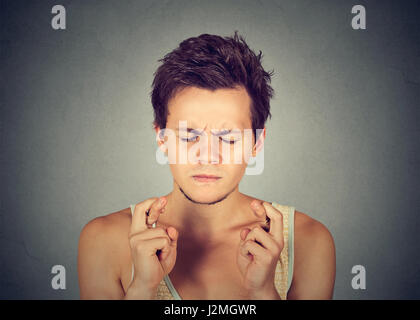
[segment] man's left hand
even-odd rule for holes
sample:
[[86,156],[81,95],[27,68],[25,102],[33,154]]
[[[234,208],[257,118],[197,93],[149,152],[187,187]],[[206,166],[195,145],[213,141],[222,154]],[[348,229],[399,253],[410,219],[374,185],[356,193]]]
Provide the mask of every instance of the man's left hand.
[[238,266],[243,277],[243,284],[248,291],[251,299],[280,299],[274,284],[274,279],[276,266],[284,246],[283,231],[283,217],[281,212],[273,207],[270,203],[255,200],[251,203],[251,207],[257,216],[264,222],[268,216],[270,220],[269,231],[265,231],[262,226],[256,226],[251,229],[247,228],[242,229],[240,233],[241,240],[238,249],[237,260]]

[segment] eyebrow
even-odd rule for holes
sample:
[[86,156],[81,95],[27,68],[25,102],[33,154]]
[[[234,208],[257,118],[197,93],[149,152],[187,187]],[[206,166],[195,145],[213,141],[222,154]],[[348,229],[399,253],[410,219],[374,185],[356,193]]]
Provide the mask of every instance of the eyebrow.
[[[212,135],[217,136],[221,136],[226,135],[232,132],[232,129],[221,129],[223,130],[212,129],[211,131]],[[186,127],[178,128],[178,127],[175,129],[183,132],[188,131],[186,132],[191,132],[198,135],[201,135],[204,130],[200,131],[197,130],[192,128],[184,128]]]
[[202,135],[201,134],[204,130],[204,129],[201,131],[199,131],[195,129],[191,128],[187,128],[183,127],[179,128],[178,127],[175,129],[180,131],[185,132],[185,131],[194,133],[198,135]]
[[[230,133],[231,133],[232,129],[226,129],[218,130],[214,129],[216,130],[211,130],[213,135],[217,136],[221,136],[226,135]],[[215,133],[213,132],[216,131]]]

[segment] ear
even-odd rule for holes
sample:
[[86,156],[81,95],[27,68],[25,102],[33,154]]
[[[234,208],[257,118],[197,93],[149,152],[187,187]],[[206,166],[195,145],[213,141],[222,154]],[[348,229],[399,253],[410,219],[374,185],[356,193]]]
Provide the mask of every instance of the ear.
[[264,146],[264,142],[266,135],[266,127],[264,127],[263,132],[262,130],[260,134],[259,133],[259,137],[255,137],[257,138],[257,140],[252,150],[252,155],[254,158],[263,147]]
[[154,124],[154,128],[156,133],[156,139],[158,146],[161,150],[163,153],[167,155],[167,145],[166,147],[164,137],[160,137],[161,130],[159,126],[155,125]]

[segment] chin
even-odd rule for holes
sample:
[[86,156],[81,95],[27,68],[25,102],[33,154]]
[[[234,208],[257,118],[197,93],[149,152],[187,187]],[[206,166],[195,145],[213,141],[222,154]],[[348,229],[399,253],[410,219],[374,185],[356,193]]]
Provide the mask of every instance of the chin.
[[230,193],[228,192],[220,192],[220,190],[209,190],[209,188],[203,188],[201,191],[199,187],[194,187],[190,189],[183,189],[181,190],[185,193],[183,194],[190,199],[190,201],[197,203],[207,204],[211,204],[216,203],[226,198],[226,196]]

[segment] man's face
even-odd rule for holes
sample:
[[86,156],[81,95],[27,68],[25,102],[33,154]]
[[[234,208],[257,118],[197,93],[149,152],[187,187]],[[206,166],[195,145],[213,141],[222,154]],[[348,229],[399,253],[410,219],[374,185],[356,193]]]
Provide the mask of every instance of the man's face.
[[[222,200],[235,190],[243,176],[247,166],[247,162],[254,145],[254,138],[251,132],[252,127],[250,107],[251,99],[243,86],[236,89],[220,89],[213,91],[192,87],[187,87],[180,91],[168,102],[168,113],[166,129],[174,133],[176,138],[166,142],[168,148],[176,151],[176,161],[170,161],[170,166],[175,182],[187,198],[194,202],[211,204]],[[202,176],[216,176],[218,178],[207,178]],[[240,161],[238,161],[238,150],[240,150]],[[188,157],[181,158],[181,154],[188,155]],[[250,134],[245,135],[245,128]]]

